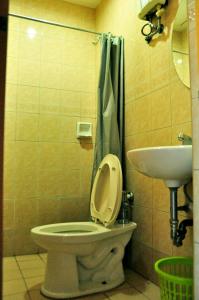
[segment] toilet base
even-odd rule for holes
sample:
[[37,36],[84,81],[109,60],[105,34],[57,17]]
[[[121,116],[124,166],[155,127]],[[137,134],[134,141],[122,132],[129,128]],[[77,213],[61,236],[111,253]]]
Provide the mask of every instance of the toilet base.
[[[109,246],[106,244],[109,253],[105,260],[95,267],[89,268],[89,264],[96,263],[97,261],[97,257],[87,256],[87,259],[77,258],[76,255],[55,251],[49,251],[47,261],[45,279],[40,292],[45,296],[56,299],[63,299],[92,294],[109,290],[119,285],[124,282],[124,273],[122,264],[123,250],[120,257],[118,253],[110,252]],[[118,259],[116,263],[111,263],[110,257]],[[105,249],[105,244],[102,244],[102,248]],[[110,266],[112,268],[106,268]]]
[[41,293],[45,296],[56,299],[64,299],[77,297],[87,295],[93,294],[106,291],[114,288],[118,286],[124,282],[124,277],[123,277],[106,284],[105,284],[93,282],[83,282],[79,284],[79,288],[77,291],[65,293],[56,293],[50,292],[44,288],[44,286],[41,287]]

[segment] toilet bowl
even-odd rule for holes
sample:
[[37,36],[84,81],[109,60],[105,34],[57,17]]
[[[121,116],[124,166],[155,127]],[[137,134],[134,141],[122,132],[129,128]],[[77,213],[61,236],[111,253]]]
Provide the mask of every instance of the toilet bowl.
[[131,237],[133,231],[137,225],[132,222],[125,224],[117,224],[116,219],[121,205],[122,191],[122,173],[120,163],[116,156],[109,154],[103,160],[100,165],[95,178],[91,195],[90,209],[93,222],[73,222],[53,224],[36,227],[31,230],[31,234],[34,241],[40,246],[48,251],[47,263],[44,282],[41,288],[41,292],[46,296],[57,299],[70,298],[100,292],[116,287],[124,281],[124,275],[122,263],[125,247]]

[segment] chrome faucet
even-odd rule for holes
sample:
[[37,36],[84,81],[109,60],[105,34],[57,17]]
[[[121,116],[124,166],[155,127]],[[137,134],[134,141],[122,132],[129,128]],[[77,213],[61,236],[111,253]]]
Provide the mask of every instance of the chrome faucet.
[[178,140],[182,142],[182,145],[192,145],[192,138],[191,137],[187,135],[182,132],[179,133],[177,139],[178,137]]

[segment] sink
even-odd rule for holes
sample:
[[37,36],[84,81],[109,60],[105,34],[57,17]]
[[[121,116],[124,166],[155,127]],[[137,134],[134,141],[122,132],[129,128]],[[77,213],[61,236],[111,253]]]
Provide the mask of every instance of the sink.
[[192,145],[182,145],[178,146],[173,146],[151,147],[134,149],[127,152],[127,156],[129,160],[136,170],[143,174],[147,176],[164,180],[167,187],[179,187],[189,182],[192,176]]

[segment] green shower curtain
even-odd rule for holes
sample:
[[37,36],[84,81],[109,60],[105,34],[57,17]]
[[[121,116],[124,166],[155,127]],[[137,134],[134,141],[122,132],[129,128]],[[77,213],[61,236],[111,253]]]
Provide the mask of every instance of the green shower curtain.
[[92,184],[99,165],[105,155],[109,153],[114,154],[119,158],[122,166],[124,182],[123,187],[125,189],[125,169],[124,146],[124,39],[121,37],[114,37],[110,34],[103,34],[101,38],[101,64],[98,88],[98,105],[97,122],[96,139],[92,178],[91,184]]

